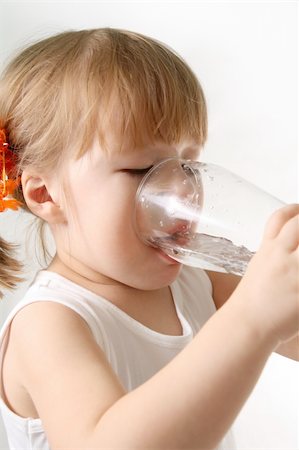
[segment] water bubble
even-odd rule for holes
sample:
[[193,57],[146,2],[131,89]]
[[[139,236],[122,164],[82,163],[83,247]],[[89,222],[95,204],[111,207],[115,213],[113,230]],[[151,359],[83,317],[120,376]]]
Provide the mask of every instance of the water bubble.
[[145,197],[143,195],[141,198],[141,202],[144,203],[145,201]]
[[195,199],[196,203],[201,203],[202,199],[201,195],[200,194],[196,194],[196,195]]
[[164,222],[161,220],[159,223],[160,227],[164,227]]

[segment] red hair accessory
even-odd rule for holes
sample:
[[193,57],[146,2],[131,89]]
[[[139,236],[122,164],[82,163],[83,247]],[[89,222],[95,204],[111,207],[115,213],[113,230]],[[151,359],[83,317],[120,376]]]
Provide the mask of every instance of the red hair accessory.
[[16,164],[16,156],[10,148],[6,135],[5,129],[0,128],[0,213],[8,209],[18,210],[16,209],[23,204],[16,199],[13,198],[14,191],[17,189],[20,183],[20,177],[15,178],[13,174]]

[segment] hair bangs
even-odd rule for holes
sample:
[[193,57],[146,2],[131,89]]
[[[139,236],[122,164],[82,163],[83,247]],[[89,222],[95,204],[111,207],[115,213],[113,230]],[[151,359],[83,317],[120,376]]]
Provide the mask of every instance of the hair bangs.
[[157,41],[129,32],[122,32],[122,39],[118,39],[115,30],[107,29],[109,51],[99,53],[99,48],[95,46],[90,53],[90,60],[86,67],[85,77],[81,75],[81,82],[88,86],[88,90],[81,99],[81,121],[84,125],[83,139],[79,155],[83,154],[91,143],[91,138],[97,137],[102,147],[108,151],[122,151],[128,148],[132,150],[160,141],[170,145],[179,141],[183,138],[191,139],[200,146],[204,145],[207,135],[207,115],[205,99],[202,89],[195,75],[182,59],[171,50]]
[[0,94],[0,103],[2,114],[1,122],[8,130],[13,145],[21,150],[19,155],[21,171],[27,164],[42,170],[51,170],[56,167],[62,168],[67,153],[72,157],[79,157],[85,153],[97,137],[103,150],[132,150],[160,141],[170,144],[178,142],[185,137],[202,146],[207,138],[207,110],[203,92],[198,80],[188,65],[170,48],[156,40],[130,31],[106,28],[61,33],[34,44],[19,55],[8,68],[1,83],[6,92],[11,92],[10,101]]

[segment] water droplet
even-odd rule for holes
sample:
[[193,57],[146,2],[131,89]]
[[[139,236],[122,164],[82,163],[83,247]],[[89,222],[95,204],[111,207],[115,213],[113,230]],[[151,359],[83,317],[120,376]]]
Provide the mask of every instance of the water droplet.
[[144,203],[145,201],[145,197],[143,195],[141,198],[141,202]]
[[159,223],[160,227],[164,227],[164,222],[161,220]]

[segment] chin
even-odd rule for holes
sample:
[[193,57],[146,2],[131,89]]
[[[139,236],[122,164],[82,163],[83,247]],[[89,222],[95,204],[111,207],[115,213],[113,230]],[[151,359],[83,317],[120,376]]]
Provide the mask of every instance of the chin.
[[148,270],[144,275],[141,283],[139,278],[138,286],[136,286],[137,289],[146,290],[154,290],[163,288],[173,283],[179,275],[182,268],[182,264],[176,262],[176,264],[170,264],[164,263],[164,267],[161,267],[161,264],[156,264],[153,271]]

